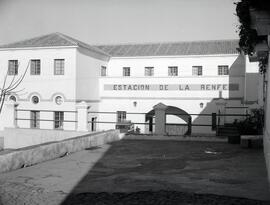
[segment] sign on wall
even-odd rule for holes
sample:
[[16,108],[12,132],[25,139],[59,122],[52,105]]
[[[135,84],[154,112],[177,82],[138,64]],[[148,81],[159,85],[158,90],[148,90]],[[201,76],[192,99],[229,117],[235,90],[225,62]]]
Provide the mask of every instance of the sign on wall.
[[239,84],[104,84],[104,90],[111,91],[178,91],[176,90],[183,91],[220,91],[226,90],[233,91],[238,91],[239,89]]

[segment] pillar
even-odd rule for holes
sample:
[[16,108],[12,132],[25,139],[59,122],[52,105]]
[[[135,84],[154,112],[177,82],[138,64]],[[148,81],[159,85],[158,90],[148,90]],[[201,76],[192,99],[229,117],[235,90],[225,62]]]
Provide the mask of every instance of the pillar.
[[162,103],[160,103],[158,104],[153,107],[155,111],[155,134],[158,135],[165,135],[166,133],[166,110],[167,106]]
[[224,125],[224,124],[226,120],[226,116],[223,115],[226,114],[225,111],[226,102],[225,99],[221,98],[217,100],[216,103],[217,109],[217,113],[222,115],[223,116],[218,116],[218,120],[219,124],[217,125]]
[[77,131],[86,131],[90,130],[88,128],[88,113],[89,105],[84,101],[81,102],[76,105],[77,113]]
[[192,131],[192,118],[190,115],[188,118],[188,129],[186,133],[186,135],[191,135]]
[[7,102],[6,103],[4,109],[1,111],[4,111],[0,114],[2,115],[3,113],[3,116],[2,116],[4,120],[4,127],[15,128],[17,127],[17,122],[16,117],[17,119],[17,113],[16,108],[17,110],[18,103],[17,103],[13,101],[9,101]]
[[216,125],[217,119],[217,114],[216,113],[212,113],[212,130],[216,130],[217,124]]
[[152,134],[153,130],[153,117],[150,117],[149,120],[149,132],[151,132]]

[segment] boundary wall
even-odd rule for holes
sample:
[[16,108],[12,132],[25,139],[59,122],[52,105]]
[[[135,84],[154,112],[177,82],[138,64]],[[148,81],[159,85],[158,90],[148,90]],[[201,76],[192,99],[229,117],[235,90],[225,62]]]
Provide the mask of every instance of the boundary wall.
[[84,135],[77,137],[57,142],[50,143],[14,150],[9,153],[4,154],[0,155],[0,173],[9,171],[29,166],[49,160],[55,159],[66,155],[74,152],[81,151],[88,148],[98,146],[115,141],[121,140],[121,136],[119,130],[110,130],[108,131]]

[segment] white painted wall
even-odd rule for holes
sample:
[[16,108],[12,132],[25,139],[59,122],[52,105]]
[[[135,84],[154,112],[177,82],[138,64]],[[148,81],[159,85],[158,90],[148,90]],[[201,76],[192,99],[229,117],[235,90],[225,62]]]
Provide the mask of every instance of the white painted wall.
[[[5,72],[8,68],[8,60],[18,60],[19,64],[19,73],[16,79],[22,74],[27,67],[28,63],[31,59],[41,59],[41,75],[30,75],[30,67],[29,67],[25,77],[20,86],[16,89],[17,91],[23,89],[23,91],[16,94],[18,105],[19,103],[18,109],[43,110],[67,111],[75,110],[76,96],[75,90],[76,74],[76,48],[50,48],[46,49],[30,49],[8,50],[1,50],[0,53],[0,85],[2,84]],[[54,75],[54,59],[65,59],[65,71],[64,75]],[[42,121],[39,127],[46,129],[53,129],[53,122],[46,121]],[[53,113],[41,112],[40,119],[46,119],[53,120]],[[18,120],[18,126],[27,128],[30,127],[30,121],[26,120]],[[18,118],[23,118],[30,119],[30,112],[18,112]],[[64,102],[60,105],[57,105],[54,98],[58,95],[60,95],[64,98]],[[34,95],[38,95],[41,101],[37,104],[33,104],[30,98]],[[77,124],[67,122],[63,125],[68,129],[75,129]],[[76,120],[76,116],[69,114],[65,114],[65,120]],[[5,119],[0,119],[0,129],[4,129],[1,122]],[[8,82],[12,80],[12,76],[8,76]]]
[[69,139],[89,134],[89,132],[64,131],[62,130],[50,130],[28,129],[6,128],[3,132],[5,137],[4,138],[4,148],[7,149],[17,149],[30,146],[39,145],[39,144],[55,142]]
[[[155,84],[159,85],[182,84],[239,84],[239,90],[223,90],[221,94],[226,100],[228,105],[233,105],[242,106],[241,101],[249,89],[255,89],[255,85],[252,80],[252,87],[245,85],[251,81],[245,80],[245,58],[240,55],[193,56],[165,57],[112,58],[109,60],[103,56],[98,55],[81,48],[61,48],[57,49],[27,49],[7,51],[0,51],[0,72],[3,81],[3,74],[8,65],[8,60],[18,59],[20,64],[20,73],[24,69],[30,59],[41,59],[41,76],[31,76],[29,70],[20,88],[25,88],[25,92],[18,96],[19,109],[44,110],[71,111],[76,111],[76,103],[82,101],[86,101],[90,107],[90,111],[111,112],[121,111],[146,113],[152,110],[153,106],[161,102],[167,105],[179,107],[189,113],[208,113],[217,112],[219,108],[216,105],[215,98],[220,98],[220,91],[216,90],[207,90],[203,91],[197,90],[184,91],[176,90],[127,91],[111,90],[104,90],[104,85],[123,84]],[[91,118],[96,116],[98,121],[112,122],[116,122],[116,114],[111,115],[107,114],[90,113],[88,116],[89,129],[91,125]],[[54,76],[54,59],[61,58],[65,59],[65,75],[61,76]],[[204,117],[192,116],[192,122],[198,124],[211,124],[211,117]],[[218,65],[228,65],[230,69],[230,76],[218,76]],[[145,115],[136,115],[128,114],[126,119],[135,122],[145,122]],[[179,76],[173,77],[168,77],[168,66],[178,66],[179,72]],[[203,66],[203,76],[192,76],[192,66]],[[192,127],[193,133],[205,132],[210,133],[212,132],[210,127]],[[97,124],[97,130],[104,130],[115,128],[115,124],[107,124]],[[49,121],[40,122],[40,127],[44,129],[53,129],[53,122]],[[146,66],[154,67],[154,76],[150,77],[144,76]],[[131,77],[122,77],[122,67],[131,67]],[[70,130],[75,130],[77,127],[76,123],[70,122],[66,122],[63,129]],[[60,94],[64,97],[64,101],[62,105],[57,105],[54,101],[54,97]],[[41,112],[40,119],[53,119],[53,113]],[[76,113],[65,113],[65,120],[77,120]],[[104,77],[100,77],[100,72],[101,66],[107,66],[108,72],[108,76]],[[30,127],[30,122],[21,120],[17,122],[19,127],[26,128]],[[35,94],[40,97],[40,102],[35,106],[31,101],[31,96]],[[18,118],[30,118],[30,112],[18,112]],[[247,99],[252,100],[257,98],[257,93],[252,91],[247,94]],[[256,74],[256,69],[251,65],[246,71]],[[148,129],[143,125],[136,125],[143,131]],[[3,119],[3,116],[0,116],[0,130]],[[203,103],[202,109],[199,103]],[[134,107],[134,102],[138,103]]]
[[262,87],[260,84],[261,75],[259,72],[259,67],[258,62],[249,62],[249,59],[247,55],[246,58],[246,63],[245,82],[245,88],[246,86],[245,93],[245,101],[247,104],[251,104],[262,100]]
[[89,102],[91,102],[99,100],[99,85],[98,80],[100,76],[101,70],[101,66],[106,66],[107,68],[107,62],[104,58],[104,60],[95,58],[92,57],[90,52],[85,49],[79,48],[78,47],[76,54],[77,61],[76,70],[76,97],[77,101],[81,101],[83,100]]
[[[76,72],[76,48],[59,48],[55,49],[30,49],[12,50],[0,51],[0,66],[1,82],[2,82],[4,73],[5,73],[8,67],[8,60],[19,60],[19,75],[23,73],[30,59],[41,59],[41,75],[30,75],[30,67],[25,77],[25,78],[18,89],[26,89],[19,96],[19,100],[26,100],[30,97],[31,93],[39,93],[43,101],[51,100],[52,96],[56,93],[63,93],[66,99],[75,99],[75,87],[74,87]],[[54,75],[54,59],[65,59],[65,75]],[[12,75],[7,78],[12,80]]]
[[[146,113],[152,110],[153,106],[161,102],[167,105],[179,107],[189,113],[203,113],[210,114],[213,112],[218,112],[218,108],[214,99],[220,97],[220,92],[217,90],[207,90],[207,91],[193,90],[186,91],[174,90],[105,90],[103,85],[142,84],[152,85],[155,84],[159,85],[184,84],[239,84],[239,90],[232,91],[226,90],[222,91],[222,97],[226,99],[227,106],[243,106],[240,101],[244,98],[245,84],[245,57],[240,55],[224,55],[222,56],[198,56],[166,57],[147,57],[125,58],[113,58],[109,61],[108,68],[108,77],[100,77],[99,85],[99,89],[101,101],[99,107],[99,111],[110,112],[122,111]],[[192,118],[192,123],[197,124],[211,124],[211,117],[194,116]],[[218,65],[228,65],[230,70],[230,76],[218,76]],[[97,121],[107,121],[116,122],[116,114],[100,114]],[[145,116],[131,114],[126,117],[133,122],[145,122]],[[192,129],[193,133],[213,133],[210,127],[194,127]],[[192,76],[192,66],[203,66],[203,76]],[[168,77],[168,66],[178,66],[178,76]],[[154,67],[154,76],[148,77],[144,76],[145,67]],[[122,67],[131,67],[131,77],[123,77]],[[105,129],[114,128],[114,124],[100,124],[99,129]],[[144,125],[135,125],[141,128],[142,131],[147,130]],[[236,110],[237,113],[242,114],[243,110]],[[137,107],[134,106],[134,102],[137,102]],[[200,103],[203,103],[203,108],[200,107]]]
[[121,99],[134,98],[138,99],[143,98],[153,98],[166,99],[170,98],[187,99],[210,99],[219,97],[219,90],[206,90],[203,92],[200,90],[162,90],[157,89],[155,90],[104,90],[104,85],[121,85],[125,84],[154,85],[171,85],[186,84],[190,85],[197,84],[228,84],[230,83],[239,85],[239,90],[232,91],[226,90],[222,90],[222,97],[227,98],[242,98],[244,90],[244,76],[237,77],[221,76],[195,76],[183,77],[179,77],[128,77],[109,77],[100,79],[100,97],[103,99]]
[[244,56],[234,54],[236,55],[226,55],[204,56],[190,56],[168,57],[150,57],[118,58],[112,58],[109,62],[108,76],[115,77],[122,77],[122,67],[131,67],[131,77],[144,77],[144,67],[154,67],[154,77],[168,77],[168,66],[178,66],[179,76],[192,76],[192,66],[203,66],[203,76],[216,76],[218,73],[217,65],[227,65],[230,67],[230,71],[233,76],[243,76],[245,71],[243,67],[244,60]]

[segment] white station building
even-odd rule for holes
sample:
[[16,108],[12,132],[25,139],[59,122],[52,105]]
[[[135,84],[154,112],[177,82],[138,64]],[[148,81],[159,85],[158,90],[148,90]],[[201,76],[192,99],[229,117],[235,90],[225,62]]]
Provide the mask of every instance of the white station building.
[[[153,128],[149,124],[149,120],[154,122],[153,107],[161,102],[168,107],[166,123],[187,123],[187,118],[181,116],[189,115],[192,125],[192,133],[214,133],[210,126],[202,126],[207,124],[211,125],[212,118],[206,114],[218,113],[225,114],[235,113],[244,114],[248,111],[248,107],[256,103],[262,106],[262,96],[259,81],[260,76],[257,63],[250,63],[247,57],[237,51],[238,41],[234,40],[199,41],[189,42],[104,45],[92,46],[60,33],[51,34],[0,46],[0,82],[2,87],[6,71],[8,73],[6,85],[13,81],[27,70],[22,83],[11,93],[5,98],[7,105],[10,100],[18,102],[16,122],[19,128],[61,129],[68,130],[77,130],[77,107],[83,103],[89,105],[88,114],[89,131],[104,130],[115,128],[115,122],[130,121],[144,133],[152,132]],[[168,132],[182,134],[186,131],[181,128],[175,130],[172,125],[168,128]],[[5,105],[0,118],[0,129],[4,129]],[[219,119],[224,122],[233,122],[234,117]],[[176,116],[174,112],[181,114]]]

